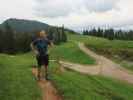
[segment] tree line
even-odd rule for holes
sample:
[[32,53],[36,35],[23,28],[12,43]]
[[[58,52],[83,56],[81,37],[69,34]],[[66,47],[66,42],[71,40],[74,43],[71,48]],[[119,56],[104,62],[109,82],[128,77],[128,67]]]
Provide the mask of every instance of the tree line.
[[[12,28],[7,22],[4,27],[5,27],[3,31],[3,29],[0,29],[0,53],[4,53],[13,54],[26,52],[30,51],[30,44],[33,40],[34,35],[35,37],[36,32],[38,32],[42,30],[38,30],[30,33],[26,33],[22,32],[23,33],[18,33],[14,30]],[[50,27],[46,30],[44,31],[48,32],[48,37],[52,42],[53,40],[54,44],[59,44],[63,42],[67,42],[67,36],[64,30],[64,26],[62,27]]]
[[103,29],[99,28],[97,29],[95,28],[91,30],[85,30],[83,31],[83,35],[88,35],[100,37],[106,38],[110,40],[118,39],[119,40],[133,40],[133,31],[132,30],[128,31],[119,30],[109,29]]

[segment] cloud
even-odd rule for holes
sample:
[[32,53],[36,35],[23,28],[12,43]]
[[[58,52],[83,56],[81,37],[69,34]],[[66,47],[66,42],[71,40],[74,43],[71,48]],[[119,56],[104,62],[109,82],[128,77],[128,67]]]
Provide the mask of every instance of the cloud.
[[[77,2],[76,3],[72,5],[75,5],[69,8],[70,10],[71,8],[70,12],[67,8],[67,14],[60,15],[60,12],[56,11],[56,8],[55,11],[59,14],[57,14],[54,16],[51,12],[52,17],[44,13],[47,11],[43,10],[43,14],[40,18],[45,21],[45,20],[49,23],[53,25],[60,25],[65,24],[66,27],[74,29],[80,29],[90,27],[103,27],[120,28],[124,28],[124,27],[128,29],[129,28],[133,28],[133,15],[132,10],[133,12],[133,5],[132,7],[133,1],[131,0],[114,0],[116,1],[111,0],[107,0],[104,2],[99,3],[101,0],[100,1],[98,0],[97,1],[96,5],[94,2],[95,0],[93,1],[93,3],[89,0],[87,5],[87,1],[83,0],[81,1],[83,2]],[[44,1],[42,0],[42,4],[43,6]],[[99,6],[97,5],[102,5],[103,3],[103,6]],[[88,5],[91,5],[89,6],[85,6]],[[105,2],[108,1],[108,3]],[[77,5],[80,4],[80,6]],[[51,8],[50,10],[52,10]],[[60,10],[62,10],[61,8]]]
[[32,10],[34,8],[32,8],[34,4],[33,0],[0,0],[0,20],[4,20],[11,17],[16,18],[26,19],[31,18],[33,17]]
[[120,0],[34,0],[36,1],[35,10],[35,14],[42,17],[56,17],[67,16],[71,14],[76,13],[80,14],[88,12],[106,12],[116,8],[116,3]]
[[133,12],[133,5],[132,7],[133,1],[133,0],[0,0],[0,23],[8,18],[15,18],[26,19],[37,20],[53,25],[59,25],[59,26],[63,24],[67,27],[76,30],[84,28],[92,27],[96,26],[97,27],[104,27],[108,26],[109,27],[118,28],[133,29],[133,15],[132,10]]
[[119,0],[92,0],[94,1],[90,0],[84,0],[83,4],[84,2],[84,5],[88,11],[95,12],[104,12],[109,11],[113,9],[116,9],[116,5]]

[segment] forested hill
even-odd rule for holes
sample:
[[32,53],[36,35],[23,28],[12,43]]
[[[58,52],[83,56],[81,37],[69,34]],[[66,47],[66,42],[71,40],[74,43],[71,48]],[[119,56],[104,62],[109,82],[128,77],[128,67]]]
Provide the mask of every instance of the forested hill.
[[69,32],[73,32],[72,30],[66,29],[65,30],[64,26],[62,27],[58,27],[49,25],[41,22],[28,20],[13,19],[9,19],[5,21],[1,24],[0,25],[0,52],[8,53],[25,52],[29,51],[30,49],[29,44],[30,46],[31,40],[36,34],[34,33],[40,32],[38,31],[45,30],[48,34],[48,38],[56,44],[60,44],[62,42],[67,42],[67,37],[66,33]]
[[12,29],[18,33],[18,32],[23,33],[28,33],[33,32],[39,30],[46,29],[51,26],[48,26],[50,25],[41,22],[28,20],[13,19],[9,19],[5,21],[1,24],[0,23],[0,28],[3,29],[5,29],[5,24],[8,23]]

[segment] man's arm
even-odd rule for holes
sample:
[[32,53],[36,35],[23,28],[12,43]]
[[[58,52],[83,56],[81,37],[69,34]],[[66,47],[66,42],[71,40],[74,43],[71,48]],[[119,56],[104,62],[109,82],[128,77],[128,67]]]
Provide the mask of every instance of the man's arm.
[[35,55],[38,55],[39,53],[36,48],[33,44],[33,41],[30,45],[31,48]]
[[53,47],[54,45],[53,41],[48,39],[47,42],[49,47]]

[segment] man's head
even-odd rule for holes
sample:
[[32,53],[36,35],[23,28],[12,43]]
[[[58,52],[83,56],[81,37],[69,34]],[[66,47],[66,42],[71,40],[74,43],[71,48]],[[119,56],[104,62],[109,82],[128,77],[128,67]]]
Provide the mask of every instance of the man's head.
[[41,31],[38,33],[37,32],[38,37],[42,38],[46,38],[47,36],[47,35],[46,31],[43,30]]

